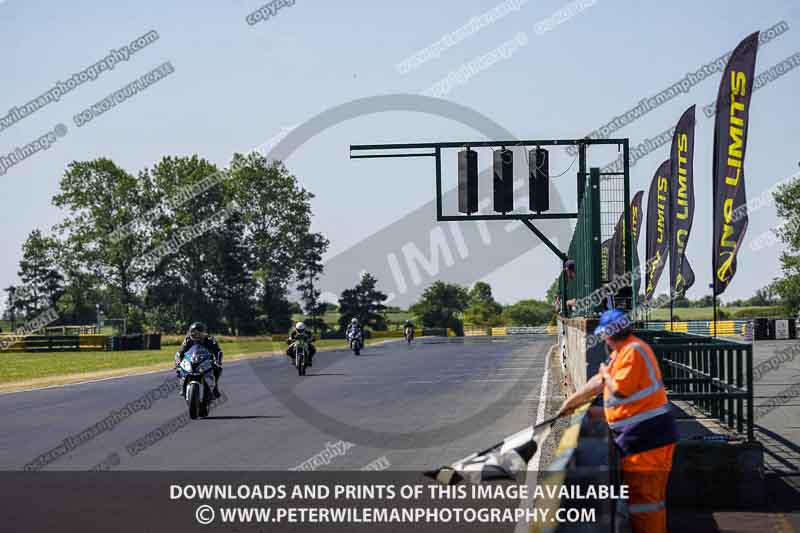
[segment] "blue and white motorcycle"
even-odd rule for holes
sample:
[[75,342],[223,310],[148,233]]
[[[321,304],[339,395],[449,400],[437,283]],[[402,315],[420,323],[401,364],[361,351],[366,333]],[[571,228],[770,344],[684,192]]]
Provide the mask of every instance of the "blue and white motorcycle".
[[357,357],[360,353],[360,352],[363,347],[363,334],[361,330],[351,331],[347,336],[351,349]]
[[191,419],[208,416],[210,404],[213,398],[213,391],[216,384],[214,374],[214,359],[211,353],[201,345],[193,345],[185,354],[179,366],[180,377],[186,402],[189,408],[189,415]]

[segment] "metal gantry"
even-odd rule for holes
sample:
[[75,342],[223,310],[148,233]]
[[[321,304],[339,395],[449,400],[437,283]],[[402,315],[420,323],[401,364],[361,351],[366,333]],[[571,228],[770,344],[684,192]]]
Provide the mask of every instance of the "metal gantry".
[[[427,157],[434,158],[434,165],[436,188],[436,220],[442,222],[488,221],[520,221],[563,262],[569,258],[575,260],[583,282],[574,284],[570,291],[562,277],[560,293],[563,307],[566,300],[567,292],[572,292],[576,298],[586,297],[601,287],[600,271],[599,236],[600,232],[599,181],[602,177],[621,176],[624,183],[624,202],[623,215],[626,221],[630,221],[630,189],[629,140],[625,138],[609,139],[585,139],[523,139],[412,143],[358,144],[350,146],[350,159],[385,158],[404,158]],[[547,213],[515,213],[485,214],[481,213],[447,214],[443,212],[442,151],[448,149],[539,147],[549,146],[577,146],[579,165],[576,180],[577,212]],[[581,253],[579,258],[569,256],[567,251],[560,250],[534,223],[538,220],[559,220],[580,219],[582,210],[591,218],[589,227],[576,232],[570,246],[592,251],[588,253]],[[601,172],[599,168],[593,168],[588,173],[586,148],[593,145],[610,145],[622,150],[623,163],[621,172]],[[624,223],[624,248],[625,270],[630,273],[633,267],[630,223]],[[590,191],[594,206],[583,205],[587,183],[597,183],[597,189]],[[576,242],[576,238],[587,242]]]

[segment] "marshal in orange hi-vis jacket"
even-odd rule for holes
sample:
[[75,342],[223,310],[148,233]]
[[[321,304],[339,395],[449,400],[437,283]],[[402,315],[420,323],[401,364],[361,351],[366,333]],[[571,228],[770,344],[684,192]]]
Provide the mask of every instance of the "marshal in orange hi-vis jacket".
[[562,404],[560,413],[565,414],[602,393],[606,419],[622,458],[623,481],[629,486],[629,511],[634,532],[658,533],[667,531],[666,508],[666,491],[675,445],[678,439],[677,430],[663,384],[658,363],[650,346],[632,334],[627,317],[621,310],[611,310],[603,314],[594,335],[604,335],[607,344],[612,351],[606,364],[601,364],[598,373]]

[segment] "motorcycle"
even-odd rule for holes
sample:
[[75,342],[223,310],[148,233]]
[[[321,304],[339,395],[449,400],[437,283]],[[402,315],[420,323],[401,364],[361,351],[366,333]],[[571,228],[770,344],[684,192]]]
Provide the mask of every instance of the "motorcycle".
[[200,345],[194,345],[185,354],[179,366],[179,371],[185,399],[189,408],[189,415],[192,420],[209,415],[209,408],[213,398],[212,392],[216,384],[214,374],[214,359],[210,352],[204,347]]
[[413,328],[407,327],[409,328],[405,328],[404,332],[404,336],[408,344],[410,345],[414,337],[414,332]]
[[363,347],[363,341],[362,334],[360,331],[355,333],[351,333],[349,336],[350,346],[355,355],[358,356],[360,352]]
[[294,359],[294,363],[298,371],[298,375],[302,376],[306,375],[306,370],[308,362],[309,352],[309,343],[307,339],[301,336],[294,342],[294,351],[295,355]]

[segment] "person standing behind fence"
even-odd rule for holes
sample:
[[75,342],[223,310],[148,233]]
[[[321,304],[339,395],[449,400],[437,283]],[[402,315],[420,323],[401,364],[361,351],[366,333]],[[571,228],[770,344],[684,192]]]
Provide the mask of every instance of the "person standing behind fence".
[[658,533],[667,531],[666,490],[675,447],[678,439],[677,427],[666,394],[657,360],[651,347],[645,342],[632,334],[631,324],[623,311],[616,309],[604,312],[594,334],[605,338],[607,346],[612,350],[607,364],[601,364],[598,373],[564,402],[559,411],[560,415],[567,415],[602,392],[605,415],[615,443],[622,457],[623,482],[629,487],[629,512],[634,532]]
[[[575,260],[569,259],[562,264],[562,274],[564,278],[564,284],[566,285],[575,281],[577,277]],[[577,305],[577,300],[573,298],[566,301],[566,316],[570,316],[576,307]],[[561,315],[561,296],[560,294],[556,296],[554,301],[556,314]]]

